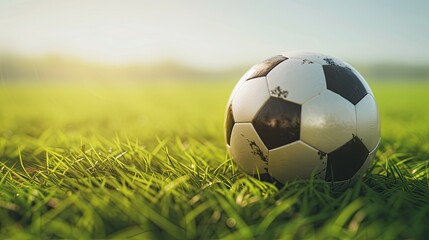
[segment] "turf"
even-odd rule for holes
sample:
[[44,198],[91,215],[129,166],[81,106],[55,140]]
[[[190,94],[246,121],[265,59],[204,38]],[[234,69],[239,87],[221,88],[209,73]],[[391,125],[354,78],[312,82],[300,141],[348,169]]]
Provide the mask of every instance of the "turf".
[[233,84],[207,82],[198,84],[186,83],[107,87],[97,86],[8,86],[0,86],[0,238],[28,239],[73,238],[85,239],[92,238],[204,239],[211,238],[240,239],[261,238],[265,239],[284,238],[422,239],[428,236],[429,208],[429,109],[427,105],[428,84],[387,83],[371,84],[380,109],[382,129],[382,140],[374,163],[365,176],[347,189],[339,190],[320,180],[297,180],[280,187],[241,174],[226,152],[223,137],[223,120],[224,108]]

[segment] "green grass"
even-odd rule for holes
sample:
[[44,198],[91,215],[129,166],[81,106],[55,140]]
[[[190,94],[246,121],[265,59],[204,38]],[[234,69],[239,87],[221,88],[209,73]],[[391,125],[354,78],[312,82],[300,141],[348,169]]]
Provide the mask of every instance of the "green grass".
[[233,84],[217,83],[150,85],[137,87],[65,86],[0,86],[0,238],[28,239],[71,238],[146,238],[150,239],[193,238],[205,239],[210,238],[242,239],[259,238],[290,238],[425,239],[429,233],[427,226],[429,219],[429,117],[428,99],[429,84],[381,83],[372,85],[381,112],[382,140],[374,164],[364,178],[358,180],[355,185],[341,191],[332,188],[326,182],[314,180],[291,182],[280,188],[240,173],[227,154],[223,142],[223,117],[225,104]]

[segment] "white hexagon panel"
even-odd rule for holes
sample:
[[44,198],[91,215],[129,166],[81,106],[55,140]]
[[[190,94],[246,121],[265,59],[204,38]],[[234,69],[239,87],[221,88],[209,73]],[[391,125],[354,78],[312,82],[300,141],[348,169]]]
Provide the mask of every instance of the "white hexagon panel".
[[356,134],[356,123],[355,106],[339,95],[331,91],[327,90],[318,96],[308,101],[302,106],[301,127],[301,140],[325,153],[329,153],[340,147],[353,138]]
[[380,139],[380,124],[378,111],[377,106],[375,100],[372,95],[368,94],[356,104],[357,129],[357,135],[361,140],[370,152],[376,147]]
[[267,168],[269,152],[253,127],[251,123],[236,123],[232,130],[230,144],[230,152],[233,159],[240,169],[249,174],[253,175],[267,173]]
[[232,109],[235,122],[251,122],[256,114],[264,103],[268,100],[270,96],[267,85],[266,78],[264,77],[260,77],[258,78],[250,79],[244,82],[237,93],[235,95],[232,100]]
[[299,59],[287,59],[271,70],[267,75],[267,80],[269,89],[271,96],[281,98],[295,103],[302,104],[306,101],[315,96],[326,89],[326,83],[322,66],[320,64],[309,62]]
[[317,150],[301,141],[297,141],[292,143],[269,151],[270,158],[268,164],[268,171],[271,176],[282,183],[296,179],[307,179],[311,176],[314,176],[320,179],[324,179],[327,165],[327,155],[321,153]]
[[325,58],[326,60],[327,56],[322,54],[308,51],[292,51],[284,53],[282,55],[290,59],[297,59],[301,60],[304,64],[311,64],[316,63],[322,65],[326,63]]

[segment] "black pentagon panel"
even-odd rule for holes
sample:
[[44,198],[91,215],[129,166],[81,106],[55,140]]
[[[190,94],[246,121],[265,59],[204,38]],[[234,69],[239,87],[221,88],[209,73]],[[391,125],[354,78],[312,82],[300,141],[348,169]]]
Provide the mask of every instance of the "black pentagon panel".
[[323,65],[324,74],[326,79],[327,87],[330,90],[340,95],[355,105],[367,94],[367,92],[364,86],[358,77],[349,68],[336,65]]
[[263,77],[267,75],[273,68],[288,58],[285,57],[281,55],[276,55],[278,56],[275,56],[257,64],[252,67],[248,72],[252,72],[247,78],[247,80],[253,79],[254,78]]
[[293,142],[299,140],[300,136],[301,105],[277,98],[271,97],[270,98],[259,111],[252,122],[253,125],[258,134],[268,149],[273,149]]
[[361,168],[369,154],[368,150],[359,138],[353,137],[354,138],[336,150],[329,154],[328,153],[327,169],[325,177],[326,181],[332,182],[339,181],[348,180],[352,178],[358,171]]
[[230,142],[232,130],[235,123],[235,122],[232,111],[232,105],[230,104],[227,110],[225,122],[225,127],[226,135],[225,133],[227,144],[230,145]]

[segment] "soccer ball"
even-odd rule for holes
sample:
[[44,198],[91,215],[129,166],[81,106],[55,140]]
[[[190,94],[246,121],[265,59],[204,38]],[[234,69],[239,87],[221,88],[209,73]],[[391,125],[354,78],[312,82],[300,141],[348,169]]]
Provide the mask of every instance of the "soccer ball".
[[305,52],[289,52],[275,56],[253,66],[238,82],[232,92],[226,108],[225,129],[226,145],[234,161],[242,171],[260,178],[281,183],[296,179],[324,179],[329,182],[340,184],[350,183],[367,170],[376,152],[380,139],[380,127],[378,110],[372,91],[362,76],[350,65],[336,58],[317,53]]

